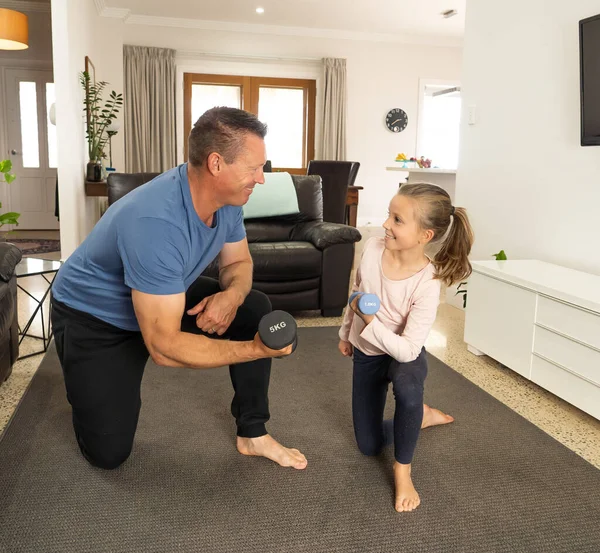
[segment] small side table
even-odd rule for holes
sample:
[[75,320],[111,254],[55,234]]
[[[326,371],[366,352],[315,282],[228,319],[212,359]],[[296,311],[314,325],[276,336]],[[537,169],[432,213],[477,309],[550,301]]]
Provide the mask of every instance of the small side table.
[[359,190],[363,190],[363,186],[349,186],[348,189],[346,201],[346,216],[347,224],[356,228],[357,224],[357,211],[359,200]]
[[105,181],[94,182],[85,180],[85,190],[86,196],[101,197],[108,197],[107,186],[107,182]]
[[[52,261],[38,258],[26,257],[21,260],[16,267],[15,273],[17,278],[17,287],[34,300],[37,305],[23,329],[19,328],[19,345],[26,336],[32,338],[42,340],[43,346],[41,350],[19,357],[19,360],[46,352],[52,337],[51,321],[49,317],[45,324],[43,306],[50,292],[52,283],[57,272],[63,264],[59,261]],[[42,276],[47,284],[47,286],[41,299],[37,298],[19,284],[19,279],[32,276]],[[29,333],[29,329],[36,318],[39,312],[41,318],[42,336],[33,335]],[[51,280],[45,275],[52,275]]]

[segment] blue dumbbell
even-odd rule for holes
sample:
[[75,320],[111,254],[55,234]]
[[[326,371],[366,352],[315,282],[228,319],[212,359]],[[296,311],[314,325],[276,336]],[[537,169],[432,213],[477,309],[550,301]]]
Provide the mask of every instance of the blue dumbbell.
[[354,292],[349,299],[349,304],[351,304],[356,297],[360,295],[358,302],[358,307],[361,312],[366,315],[371,315],[376,314],[380,307],[380,301],[376,294],[372,294],[360,292]]

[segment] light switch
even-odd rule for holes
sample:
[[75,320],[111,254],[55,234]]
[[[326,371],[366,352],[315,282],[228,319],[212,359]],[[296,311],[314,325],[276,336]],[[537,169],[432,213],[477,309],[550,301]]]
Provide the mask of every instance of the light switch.
[[468,106],[468,124],[471,125],[475,125],[476,123],[476,107],[475,105],[472,105]]

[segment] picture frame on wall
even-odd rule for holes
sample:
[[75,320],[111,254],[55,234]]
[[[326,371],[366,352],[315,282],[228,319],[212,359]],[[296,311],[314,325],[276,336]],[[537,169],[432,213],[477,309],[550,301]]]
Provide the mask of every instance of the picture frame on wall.
[[85,56],[85,71],[89,76],[89,81],[86,87],[86,108],[86,128],[89,128],[90,121],[91,119],[90,114],[90,110],[89,106],[90,104],[89,99],[90,95],[89,84],[95,85],[96,81],[95,72],[95,67],[91,60],[88,56]]

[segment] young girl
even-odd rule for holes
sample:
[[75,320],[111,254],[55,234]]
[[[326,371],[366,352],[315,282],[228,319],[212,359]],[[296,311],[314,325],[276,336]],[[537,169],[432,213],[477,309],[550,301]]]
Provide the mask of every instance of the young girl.
[[[395,508],[398,512],[411,511],[421,503],[411,479],[411,462],[421,427],[452,422],[453,418],[423,405],[424,382],[427,372],[424,344],[435,319],[439,302],[441,282],[449,285],[470,276],[471,268],[468,258],[473,242],[473,233],[465,209],[452,207],[450,196],[440,187],[430,184],[406,184],[390,202],[388,217],[384,224],[385,237],[367,240],[352,290],[377,294],[382,305],[376,315],[363,315],[357,307],[358,297],[347,310],[340,333],[339,349],[344,356],[353,356],[353,418],[355,434],[359,449],[364,455],[377,455],[393,438],[395,450],[394,476],[395,482]],[[391,381],[396,403],[394,421],[384,421],[383,416],[388,386]],[[433,260],[425,255],[425,246],[436,243],[440,246]]]

